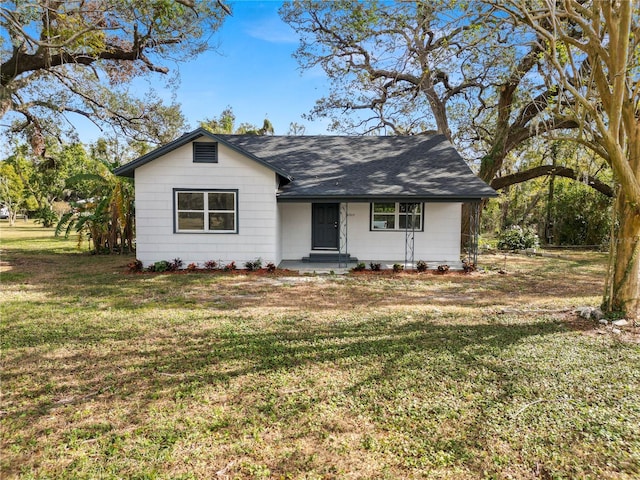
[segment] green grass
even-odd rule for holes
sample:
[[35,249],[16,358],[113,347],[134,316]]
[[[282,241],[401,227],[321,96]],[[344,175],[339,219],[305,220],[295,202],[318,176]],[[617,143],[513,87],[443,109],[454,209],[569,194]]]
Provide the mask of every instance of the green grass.
[[594,325],[577,322],[568,311],[579,305],[599,304],[605,259],[603,254],[565,252],[561,257],[481,256],[482,274],[319,277],[303,282],[293,277],[210,274],[125,274],[128,256],[91,256],[76,249],[74,240],[54,239],[50,231],[28,224],[0,227],[1,246],[2,382],[0,464],[1,478],[391,478],[518,478],[636,478],[640,477],[640,349],[633,330],[622,335],[596,334]]

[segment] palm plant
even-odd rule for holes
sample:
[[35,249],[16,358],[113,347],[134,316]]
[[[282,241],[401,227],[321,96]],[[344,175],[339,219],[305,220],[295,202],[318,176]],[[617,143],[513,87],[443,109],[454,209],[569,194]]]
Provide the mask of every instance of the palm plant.
[[90,173],[76,175],[67,179],[67,186],[72,187],[82,182],[87,182],[93,186],[91,190],[92,196],[87,199],[71,202],[73,209],[63,215],[57,225],[55,233],[57,237],[64,232],[64,236],[68,237],[74,229],[78,236],[78,247],[86,237],[96,253],[120,253],[134,250],[133,240],[134,232],[134,192],[131,180],[115,176],[112,172],[114,165],[102,161],[103,172],[94,174]]

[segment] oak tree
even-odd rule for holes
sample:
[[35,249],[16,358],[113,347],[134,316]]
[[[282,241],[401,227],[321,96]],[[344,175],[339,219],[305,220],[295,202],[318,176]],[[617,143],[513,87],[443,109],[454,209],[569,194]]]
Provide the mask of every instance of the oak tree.
[[[216,0],[87,0],[70,2],[59,0],[14,0],[0,5],[0,115],[7,133],[23,135],[30,141],[37,155],[43,152],[47,136],[62,137],[73,133],[74,116],[84,117],[102,129],[109,127],[138,140],[161,142],[171,140],[183,126],[184,119],[176,102],[167,104],[151,89],[141,95],[134,95],[131,86],[135,79],[147,79],[156,74],[169,74],[169,64],[190,59],[210,47],[211,34],[219,28],[228,10],[227,6]],[[167,75],[167,83],[170,87],[177,77]]]
[[640,5],[630,0],[513,0],[507,4],[495,1],[496,7],[507,13],[515,24],[527,26],[531,31],[530,40],[543,52],[546,68],[543,72],[557,87],[558,101],[568,107],[563,110],[581,127],[574,140],[589,147],[603,158],[612,169],[616,187],[616,226],[611,244],[610,262],[603,305],[607,311],[620,311],[630,318],[638,319],[640,304],[639,278],[640,272]]
[[[558,169],[547,162],[516,175],[502,176],[503,165],[509,153],[526,147],[526,141],[544,132],[575,128],[577,123],[555,107],[557,90],[537,74],[542,62],[542,48],[536,44],[520,44],[519,39],[521,27],[505,21],[504,15],[496,15],[496,8],[488,3],[451,0],[436,2],[363,2],[351,1],[327,2],[304,0],[285,4],[281,11],[282,16],[302,37],[296,56],[304,69],[321,67],[332,82],[330,94],[318,101],[310,116],[330,117],[336,130],[363,133],[417,134],[434,131],[444,135],[478,158],[478,176],[496,188],[503,188],[523,180],[553,173],[573,178],[581,176],[568,166]],[[462,231],[468,232],[469,213],[464,211]]]
[[518,30],[495,13],[495,8],[481,2],[471,2],[462,14],[463,1],[451,0],[436,2],[363,2],[351,1],[328,2],[305,0],[285,4],[280,14],[302,37],[296,56],[305,70],[321,66],[331,81],[331,93],[319,100],[310,116],[332,118],[334,130],[363,133],[417,134],[434,131],[467,146],[472,142],[482,157],[479,176],[489,183],[498,175],[505,156],[544,129],[572,128],[576,124],[563,117],[554,118],[547,106],[556,93],[537,78],[536,71],[542,55],[538,46],[517,44]]

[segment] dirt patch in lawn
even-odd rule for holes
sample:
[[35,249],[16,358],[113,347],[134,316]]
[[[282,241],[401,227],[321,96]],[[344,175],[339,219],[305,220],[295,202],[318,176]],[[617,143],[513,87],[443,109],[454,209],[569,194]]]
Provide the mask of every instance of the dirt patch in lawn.
[[603,337],[605,336],[614,338],[619,341],[629,343],[640,344],[640,328],[632,324],[622,327],[615,327],[610,322],[607,324],[601,324],[597,321],[581,317],[572,312],[565,315],[564,322],[573,330],[578,331],[585,335],[592,337]]

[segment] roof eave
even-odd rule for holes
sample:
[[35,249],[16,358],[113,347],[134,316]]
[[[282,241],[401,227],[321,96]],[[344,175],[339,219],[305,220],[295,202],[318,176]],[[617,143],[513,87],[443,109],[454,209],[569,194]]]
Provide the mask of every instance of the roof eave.
[[284,195],[278,194],[277,201],[283,203],[308,202],[324,203],[331,202],[340,202],[369,203],[373,201],[397,201],[401,202],[410,200],[415,201],[434,203],[453,202],[471,202],[480,201],[487,198],[498,197],[497,193],[487,194],[453,195],[418,195],[408,194],[378,195]]
[[114,170],[115,175],[133,178],[136,169],[166,154],[203,136],[210,138],[272,170],[274,172],[290,182],[293,181],[293,176],[245,150],[230,143],[205,129],[201,127],[182,136],[175,140],[152,151],[126,164],[119,167]]

